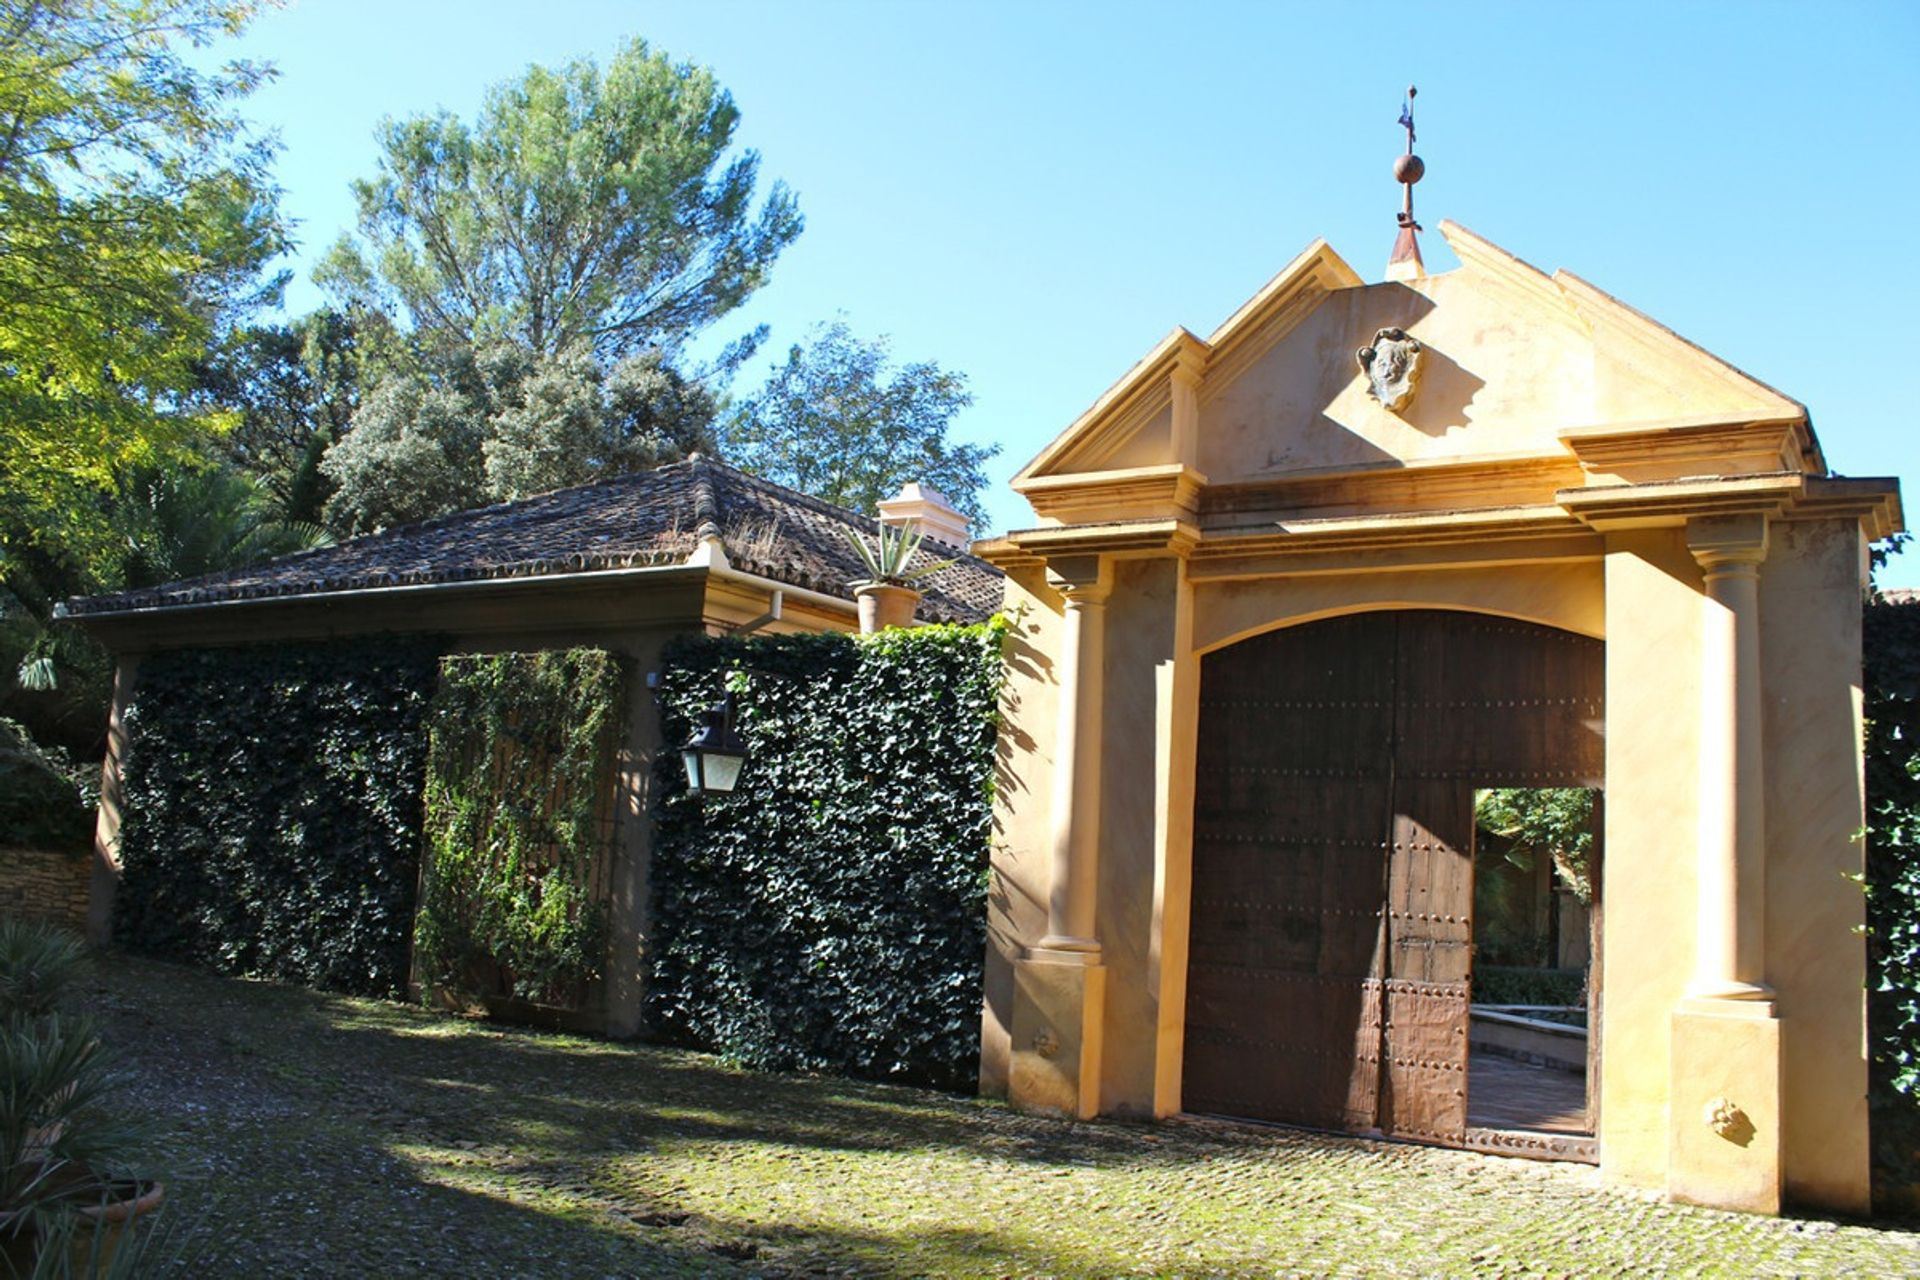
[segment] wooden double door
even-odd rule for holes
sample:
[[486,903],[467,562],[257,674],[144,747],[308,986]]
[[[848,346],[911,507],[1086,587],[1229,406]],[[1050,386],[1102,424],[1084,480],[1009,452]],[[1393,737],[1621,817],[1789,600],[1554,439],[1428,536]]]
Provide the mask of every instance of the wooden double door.
[[1538,625],[1464,612],[1409,610],[1348,615],[1262,634],[1202,658],[1183,1089],[1185,1110],[1458,1144],[1466,1137],[1474,791],[1487,786],[1601,786],[1604,667],[1600,641]]

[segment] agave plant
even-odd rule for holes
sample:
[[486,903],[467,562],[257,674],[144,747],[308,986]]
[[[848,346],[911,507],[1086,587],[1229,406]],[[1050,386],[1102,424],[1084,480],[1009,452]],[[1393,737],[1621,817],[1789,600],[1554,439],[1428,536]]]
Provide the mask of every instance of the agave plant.
[[957,563],[951,558],[908,569],[925,537],[916,522],[909,522],[897,528],[882,524],[878,526],[876,544],[850,529],[844,532],[867,569],[869,581],[893,585],[905,585]]

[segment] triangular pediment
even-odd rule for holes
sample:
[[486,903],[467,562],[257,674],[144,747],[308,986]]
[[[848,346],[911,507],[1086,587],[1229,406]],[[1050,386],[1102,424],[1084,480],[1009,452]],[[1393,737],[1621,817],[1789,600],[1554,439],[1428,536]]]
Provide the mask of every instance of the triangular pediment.
[[[1117,515],[1147,514],[1141,503],[1187,503],[1206,487],[1264,485],[1304,478],[1512,465],[1580,483],[1637,482],[1685,475],[1824,470],[1801,406],[1566,270],[1548,275],[1450,221],[1439,227],[1462,266],[1440,275],[1368,285],[1321,240],[1308,248],[1207,339],[1177,328],[1016,476],[1014,483],[1048,519],[1097,519],[1097,487],[1125,496]],[[1399,329],[1420,345],[1420,373],[1412,399],[1391,409],[1374,395],[1355,353],[1384,329]]]
[[1024,479],[1170,462],[1176,443],[1172,434],[1173,384],[1199,375],[1209,361],[1264,337],[1270,343],[1332,291],[1361,285],[1361,278],[1322,240],[1314,241],[1204,341],[1183,326],[1173,330],[1107,390],[1088,409],[1015,477],[1016,488]]

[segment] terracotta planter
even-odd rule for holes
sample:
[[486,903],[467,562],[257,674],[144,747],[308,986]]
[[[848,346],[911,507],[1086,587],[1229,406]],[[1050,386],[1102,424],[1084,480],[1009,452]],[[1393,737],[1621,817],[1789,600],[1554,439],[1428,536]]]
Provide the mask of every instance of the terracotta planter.
[[[124,1240],[131,1223],[158,1210],[164,1199],[164,1185],[158,1181],[114,1181],[102,1202],[88,1202],[77,1207],[71,1235],[67,1242],[68,1268],[65,1272],[56,1267],[55,1274],[87,1275],[104,1273]],[[42,1253],[42,1241],[29,1223],[16,1230],[11,1214],[0,1214],[0,1253],[16,1275],[32,1274]]]
[[858,607],[861,634],[871,634],[887,627],[910,626],[922,594],[915,589],[897,584],[871,581],[855,584],[854,588]]

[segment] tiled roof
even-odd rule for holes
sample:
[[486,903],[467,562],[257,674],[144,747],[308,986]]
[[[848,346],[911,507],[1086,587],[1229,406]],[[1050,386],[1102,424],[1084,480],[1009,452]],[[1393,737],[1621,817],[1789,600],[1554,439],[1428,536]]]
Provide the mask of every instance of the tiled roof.
[[[681,562],[705,524],[717,525],[733,567],[790,585],[852,600],[850,584],[867,576],[845,533],[848,529],[873,537],[877,521],[697,455],[688,461],[381,532],[233,571],[115,594],[71,599],[66,612],[78,616],[393,586],[581,573]],[[958,562],[914,583],[924,594],[919,617],[933,621],[978,621],[1001,604],[1001,574],[986,562],[928,540],[916,554],[915,565],[956,557]]]

